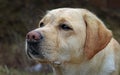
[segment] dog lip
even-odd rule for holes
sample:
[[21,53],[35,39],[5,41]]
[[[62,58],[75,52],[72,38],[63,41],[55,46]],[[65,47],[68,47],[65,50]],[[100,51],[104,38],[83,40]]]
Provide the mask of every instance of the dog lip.
[[37,58],[44,59],[44,55],[41,51],[39,45],[40,42],[38,41],[27,41],[27,46],[28,56],[31,57],[31,55]]
[[32,57],[28,51],[27,50],[27,54],[29,58],[33,58]]
[[[44,59],[44,55],[40,52],[34,51],[36,50],[28,49],[27,52],[28,55],[31,59],[33,55],[36,59],[37,58]],[[31,57],[31,55],[32,55],[32,56]]]
[[36,50],[32,49],[29,49],[29,52],[34,55],[39,55],[39,54]]

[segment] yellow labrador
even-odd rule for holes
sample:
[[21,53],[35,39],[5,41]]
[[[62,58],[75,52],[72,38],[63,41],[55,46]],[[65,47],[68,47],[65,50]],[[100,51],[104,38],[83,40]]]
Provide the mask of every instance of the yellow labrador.
[[58,8],[60,9],[55,9],[48,12],[42,19],[39,24],[39,28],[29,32],[26,36],[26,52],[28,56],[32,59],[41,63],[46,63],[50,64],[53,68],[54,75],[120,75],[120,46],[116,40],[112,37],[112,35],[111,31],[107,29],[103,22],[92,13],[85,9],[69,8]]

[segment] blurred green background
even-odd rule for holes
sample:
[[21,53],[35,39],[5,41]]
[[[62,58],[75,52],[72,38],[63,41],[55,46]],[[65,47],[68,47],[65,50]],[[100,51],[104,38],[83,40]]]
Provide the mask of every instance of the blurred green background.
[[32,67],[38,63],[35,63],[35,62],[28,59],[25,54],[25,41],[26,33],[31,30],[37,28],[39,21],[45,14],[47,10],[50,10],[56,8],[69,7],[80,8],[84,8],[88,9],[94,13],[100,18],[101,18],[109,29],[113,31],[113,34],[116,39],[120,42],[120,4],[120,0],[0,0],[0,75],[35,75],[33,74],[40,75],[51,75],[51,70],[50,70],[48,65],[41,65],[43,66],[41,71],[35,72],[30,70],[31,68]]

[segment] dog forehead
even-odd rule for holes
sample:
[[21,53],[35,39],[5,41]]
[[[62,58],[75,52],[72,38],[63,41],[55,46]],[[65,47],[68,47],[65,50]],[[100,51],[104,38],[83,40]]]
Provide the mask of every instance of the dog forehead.
[[76,7],[76,9],[70,8],[60,8],[58,9],[54,9],[50,11],[48,11],[47,16],[50,16],[48,17],[52,16],[53,18],[53,16],[58,17],[72,17],[70,18],[74,17],[83,16],[81,15],[82,13],[81,14],[82,10],[81,9],[77,9]]
[[80,10],[81,11],[83,9],[73,8],[57,8],[59,9],[54,9],[49,12],[53,13],[58,12],[56,13],[61,12],[61,13],[68,12],[75,12]]
[[61,20],[62,19],[64,19],[68,21],[74,22],[80,20],[78,21],[82,20],[83,16],[82,15],[84,10],[80,9],[75,8],[77,9],[69,8],[61,8],[57,9],[54,9],[50,11],[48,11],[46,15],[45,15],[43,19],[45,22],[45,19],[48,23],[48,21],[51,22],[49,21],[55,22],[56,21],[57,22]]
[[69,11],[73,11],[77,9],[67,8],[57,8],[59,9],[54,9],[49,12],[54,13],[59,13],[57,12],[62,13],[63,13],[67,11],[68,12]]

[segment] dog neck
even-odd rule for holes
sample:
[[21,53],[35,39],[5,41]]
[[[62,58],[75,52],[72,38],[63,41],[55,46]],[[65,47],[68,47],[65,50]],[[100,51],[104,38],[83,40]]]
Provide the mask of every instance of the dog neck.
[[113,72],[115,71],[115,66],[114,57],[112,53],[112,52],[108,55],[107,56],[105,55],[106,51],[102,51],[98,54],[92,59],[88,61],[83,61],[83,62],[79,64],[80,63],[65,63],[58,65],[54,65],[53,68],[54,75],[109,75]]
[[79,64],[75,64],[65,63],[61,65],[58,65],[57,67],[57,65],[53,67],[53,71],[54,75],[79,75],[80,69],[79,67],[81,66]]

